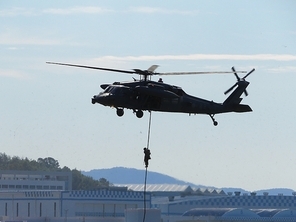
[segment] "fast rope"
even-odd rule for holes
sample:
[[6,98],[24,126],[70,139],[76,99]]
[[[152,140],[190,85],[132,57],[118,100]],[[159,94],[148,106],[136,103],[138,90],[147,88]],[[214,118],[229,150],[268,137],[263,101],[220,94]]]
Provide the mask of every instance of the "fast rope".
[[150,115],[149,116],[149,121],[148,134],[147,144],[147,148],[149,148],[150,138],[151,124],[151,117],[152,113],[153,112],[149,111]]
[[146,212],[146,188],[147,174],[147,166],[145,172],[145,176],[144,191],[144,207],[143,218],[143,222],[145,222]]
[[145,174],[144,191],[144,209],[143,218],[143,222],[145,222],[146,212],[146,192],[147,176],[147,171],[150,158],[151,159],[150,155],[151,153],[149,149],[150,139],[151,123],[151,117],[152,113],[153,112],[149,111],[150,112],[149,121],[148,134],[147,145],[145,149],[144,147],[144,160],[146,171],[145,169]]

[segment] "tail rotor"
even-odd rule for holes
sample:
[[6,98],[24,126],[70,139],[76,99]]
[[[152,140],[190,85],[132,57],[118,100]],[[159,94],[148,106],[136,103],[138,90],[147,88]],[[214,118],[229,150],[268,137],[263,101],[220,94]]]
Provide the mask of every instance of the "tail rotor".
[[[245,79],[252,73],[255,71],[255,68],[254,68],[243,77],[241,78],[239,77],[234,67],[232,67],[232,70],[237,80],[237,82],[227,90],[224,93],[225,95],[232,91],[238,84],[239,82],[246,81]],[[245,97],[246,96],[248,96],[248,94],[247,90],[244,90]]]

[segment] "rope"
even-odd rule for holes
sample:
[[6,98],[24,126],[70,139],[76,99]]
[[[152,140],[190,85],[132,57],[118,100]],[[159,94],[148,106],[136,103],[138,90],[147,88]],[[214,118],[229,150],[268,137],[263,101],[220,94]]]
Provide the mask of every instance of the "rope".
[[[146,192],[147,176],[147,172],[148,166],[144,167],[146,168],[145,173],[144,191],[144,209],[143,218],[143,222],[145,222],[146,212]],[[147,145],[147,149],[149,149],[150,138],[151,124],[151,116],[152,112],[150,111],[149,111],[150,112],[149,121],[148,134]]]
[[143,218],[143,222],[145,222],[146,212],[146,188],[147,174],[147,166],[145,172],[145,176],[144,191],[144,211]]
[[150,112],[149,121],[148,134],[147,147],[149,149],[150,136],[151,122],[151,117],[152,113],[153,112],[149,111]]

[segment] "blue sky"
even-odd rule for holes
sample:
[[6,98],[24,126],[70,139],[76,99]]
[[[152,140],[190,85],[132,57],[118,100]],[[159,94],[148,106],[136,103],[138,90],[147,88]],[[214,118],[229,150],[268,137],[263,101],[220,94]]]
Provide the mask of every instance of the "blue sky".
[[[242,114],[235,113],[215,115],[219,125],[214,127],[209,116],[165,113],[152,113],[152,119],[150,147],[152,154],[149,170],[166,174],[192,183],[220,187],[239,187],[252,191],[265,188],[282,187],[295,189],[296,179],[292,176],[296,161],[295,150],[295,122],[296,42],[296,1],[148,1],[22,1],[2,0],[0,4],[0,96],[1,110],[0,141],[1,151],[11,156],[27,157],[31,159],[51,156],[58,160],[62,166],[84,170],[121,166],[144,169],[142,148],[146,146],[149,115],[145,113],[143,119],[137,119],[129,109],[122,118],[117,117],[115,109],[91,104],[91,97],[101,91],[99,84],[133,80],[131,75],[49,65],[45,61],[62,62],[123,69],[146,69],[154,64],[159,65],[158,72],[187,71],[229,71],[233,65],[240,70],[257,70],[247,78],[251,83],[248,88],[249,96],[243,98],[243,103],[251,105],[254,112]],[[189,94],[222,103],[226,97],[223,92],[236,82],[234,75],[221,75],[168,76],[163,78],[165,82],[182,87]]]

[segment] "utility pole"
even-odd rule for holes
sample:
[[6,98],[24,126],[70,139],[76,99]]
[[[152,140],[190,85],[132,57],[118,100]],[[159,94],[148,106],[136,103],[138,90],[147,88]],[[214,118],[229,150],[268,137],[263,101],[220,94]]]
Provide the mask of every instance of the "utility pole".
[[67,214],[69,209],[65,209],[64,212],[65,210],[65,217],[64,222],[67,222]]

